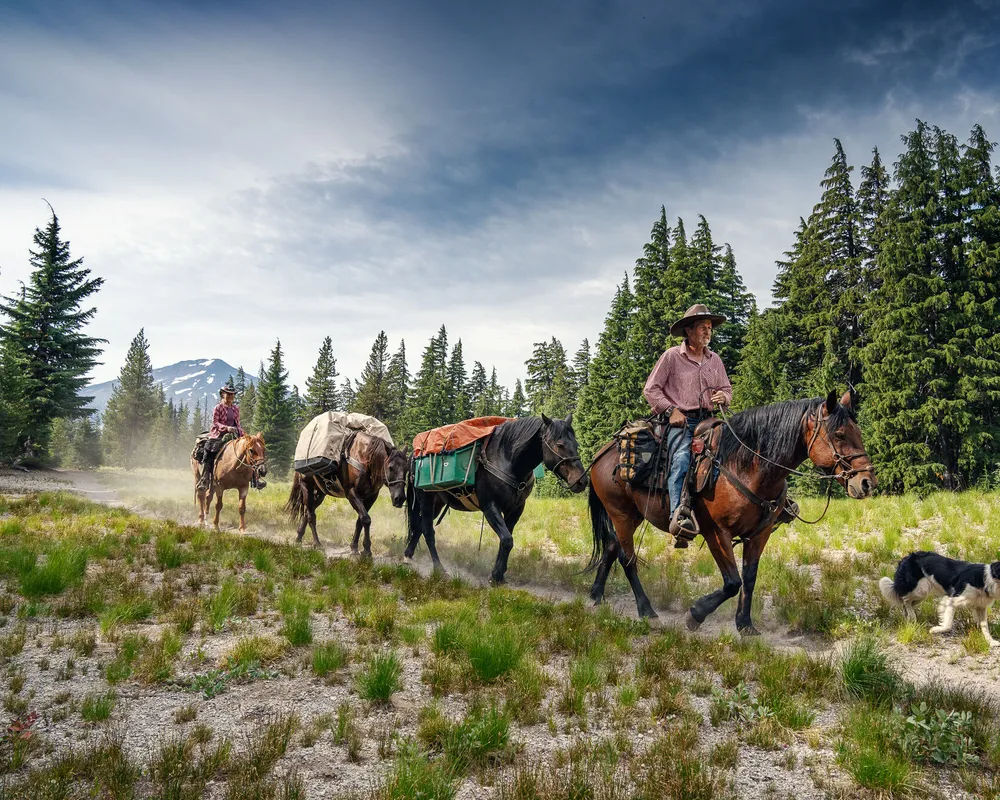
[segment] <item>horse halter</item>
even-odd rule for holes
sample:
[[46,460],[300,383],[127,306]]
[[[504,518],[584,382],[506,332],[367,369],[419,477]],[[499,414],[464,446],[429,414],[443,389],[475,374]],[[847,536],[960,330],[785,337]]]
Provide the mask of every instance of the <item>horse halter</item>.
[[[834,458],[834,464],[828,467],[816,466],[835,480],[845,479],[845,481],[862,472],[871,471],[871,467],[864,469],[853,468],[853,461],[862,457],[869,458],[867,452],[863,449],[859,452],[845,456],[837,448],[831,435],[827,432],[826,439]],[[820,415],[822,404],[814,410],[811,416],[813,420],[813,432],[807,447],[807,455],[811,458],[811,451],[817,439],[822,422]],[[835,472],[838,466],[842,468],[840,472]]]
[[[548,439],[547,435],[543,434],[541,440],[544,447],[547,447],[550,452],[559,459],[557,462],[550,470],[571,489],[582,481],[587,476],[587,470],[583,468],[582,460],[577,456],[572,456],[560,457],[560,455],[553,447]],[[581,476],[571,484],[567,478],[556,471],[566,462],[579,462],[582,473]]]
[[237,457],[237,462],[238,466],[248,466],[255,471],[259,469],[265,464],[266,458],[263,456],[259,457],[259,460],[252,460],[248,455],[256,459],[257,455],[253,448],[253,437],[247,436],[247,443],[242,452]]

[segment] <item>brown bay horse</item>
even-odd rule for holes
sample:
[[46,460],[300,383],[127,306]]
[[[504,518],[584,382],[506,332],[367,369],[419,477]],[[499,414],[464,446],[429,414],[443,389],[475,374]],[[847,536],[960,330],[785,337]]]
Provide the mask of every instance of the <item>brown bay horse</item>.
[[[700,530],[723,576],[723,587],[699,598],[689,610],[686,626],[693,631],[726,600],[739,594],[735,624],[742,635],[758,635],[750,614],[760,556],[769,539],[786,496],[788,475],[808,458],[831,480],[837,480],[853,500],[870,496],[877,484],[873,469],[863,444],[849,392],[839,400],[834,392],[824,399],[793,400],[743,411],[728,417],[715,455],[719,473],[715,486],[692,498]],[[598,571],[590,594],[596,605],[603,601],[606,579],[616,559],[620,561],[634,594],[640,616],[657,616],[639,580],[633,534],[644,519],[660,530],[668,529],[671,508],[656,493],[631,486],[616,474],[617,448],[611,446],[600,453],[592,466],[589,501],[594,547],[590,565]],[[742,542],[742,577],[734,553],[734,543]]]
[[285,506],[286,513],[297,523],[297,542],[301,544],[307,524],[311,529],[315,547],[320,545],[316,523],[316,510],[326,496],[346,498],[358,514],[351,550],[357,554],[361,532],[364,531],[364,555],[371,559],[370,512],[383,486],[387,486],[393,506],[399,509],[404,504],[409,461],[408,456],[381,439],[360,431],[346,442],[337,474],[304,476],[295,471],[289,498]]
[[217,499],[214,520],[214,528],[219,531],[219,519],[223,503],[223,492],[235,488],[239,494],[239,502],[240,532],[246,532],[245,515],[246,499],[254,472],[261,476],[266,474],[266,449],[263,435],[259,433],[252,436],[246,435],[226,443],[215,459],[213,479],[209,491],[199,487],[201,464],[192,457],[191,464],[195,479],[195,498],[199,511],[199,524],[203,527],[214,495]]

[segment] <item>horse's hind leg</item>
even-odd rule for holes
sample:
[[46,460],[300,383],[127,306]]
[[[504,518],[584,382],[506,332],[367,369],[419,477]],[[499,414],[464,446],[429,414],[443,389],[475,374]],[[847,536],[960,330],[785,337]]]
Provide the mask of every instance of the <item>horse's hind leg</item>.
[[370,529],[371,519],[364,501],[359,495],[356,489],[352,488],[346,493],[350,503],[358,514],[353,541],[351,546],[352,552],[357,553],[359,539],[363,529],[366,533],[366,555],[370,557],[370,537],[367,531]]
[[619,547],[618,557],[635,597],[639,616],[646,618],[659,618],[645,592],[638,575],[638,559],[634,547],[634,533],[637,523],[633,518],[618,518],[612,517],[618,535]]
[[703,536],[723,576],[723,587],[699,598],[690,609],[687,621],[688,630],[697,630],[708,615],[715,611],[722,603],[738,594],[742,586],[740,575],[735,559],[731,538],[714,526],[706,525],[705,521],[700,520]]
[[736,622],[737,630],[743,635],[759,635],[759,631],[754,626],[751,619],[753,595],[760,557],[774,528],[769,527],[743,544],[743,559],[742,586],[739,597],[736,615]]
[[[372,557],[371,546],[370,527],[371,521],[369,513],[368,518],[368,522],[365,526],[364,535],[364,553],[366,558],[370,560]],[[370,500],[366,500],[365,504],[366,512],[369,512],[376,498]]]
[[[425,494],[422,510],[422,517],[423,535],[434,566],[434,571],[444,575],[448,574],[440,560],[436,547],[436,537],[434,527],[434,521],[436,516],[440,511],[432,495]],[[442,500],[441,509],[445,505]]]

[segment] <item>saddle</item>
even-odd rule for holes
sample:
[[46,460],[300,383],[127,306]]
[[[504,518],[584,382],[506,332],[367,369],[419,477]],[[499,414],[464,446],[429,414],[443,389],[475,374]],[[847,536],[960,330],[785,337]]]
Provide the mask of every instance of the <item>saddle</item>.
[[722,420],[714,417],[703,419],[697,426],[694,431],[691,445],[693,457],[692,467],[690,473],[691,489],[694,494],[698,494],[713,488],[718,475],[718,471],[714,462],[715,456],[718,452],[723,429]]

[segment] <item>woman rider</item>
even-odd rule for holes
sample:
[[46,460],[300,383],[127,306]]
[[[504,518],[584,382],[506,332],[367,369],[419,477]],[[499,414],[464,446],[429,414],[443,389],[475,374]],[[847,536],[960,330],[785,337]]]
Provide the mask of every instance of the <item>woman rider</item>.
[[[200,484],[205,489],[209,488],[214,469],[215,460],[225,443],[234,438],[245,435],[240,425],[239,408],[235,403],[236,390],[228,381],[219,391],[222,400],[214,408],[209,438],[205,445]],[[260,478],[256,478],[256,488],[264,488],[266,482]]]

